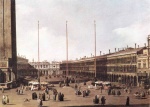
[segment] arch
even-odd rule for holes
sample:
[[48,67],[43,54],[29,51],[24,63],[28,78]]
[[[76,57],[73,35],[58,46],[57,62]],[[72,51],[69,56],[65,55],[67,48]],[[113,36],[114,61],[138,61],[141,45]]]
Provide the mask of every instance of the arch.
[[133,78],[134,82],[134,84],[132,85],[137,86],[137,81],[138,83],[137,78],[135,75]]

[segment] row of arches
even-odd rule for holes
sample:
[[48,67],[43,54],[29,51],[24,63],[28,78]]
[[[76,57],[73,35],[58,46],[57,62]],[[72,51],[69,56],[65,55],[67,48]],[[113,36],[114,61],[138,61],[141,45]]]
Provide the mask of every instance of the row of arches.
[[136,86],[138,81],[137,78],[137,76],[129,75],[121,75],[117,74],[119,75],[113,74],[108,74],[107,77],[108,81],[113,82],[118,82],[122,84],[125,84],[129,86]]

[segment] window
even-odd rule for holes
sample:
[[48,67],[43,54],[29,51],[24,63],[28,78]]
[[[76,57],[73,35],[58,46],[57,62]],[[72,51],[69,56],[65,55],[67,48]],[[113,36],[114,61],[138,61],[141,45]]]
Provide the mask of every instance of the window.
[[143,63],[143,68],[146,68],[146,63]]
[[138,68],[141,68],[141,63],[138,63]]

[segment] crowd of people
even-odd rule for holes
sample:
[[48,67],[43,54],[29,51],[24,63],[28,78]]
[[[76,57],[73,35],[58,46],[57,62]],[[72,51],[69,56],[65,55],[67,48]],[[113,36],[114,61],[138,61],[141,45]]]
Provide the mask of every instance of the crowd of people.
[[[54,101],[58,100],[56,101],[64,101],[64,94],[62,92],[58,92],[57,89],[53,88],[52,91],[51,89],[52,93],[50,97],[50,92],[48,91],[50,91],[48,87],[44,88],[46,89],[40,91],[40,92],[33,91],[31,97],[32,95],[32,100],[37,100],[38,107],[42,107],[43,105],[43,101],[49,101],[51,96],[51,99]],[[118,95],[118,96],[124,93],[128,95],[129,95],[132,91],[130,88],[126,88],[125,87],[124,92],[119,89],[114,89],[108,88],[107,90],[103,91],[105,89],[101,88],[98,94],[94,96],[93,102],[94,104],[98,104],[105,105],[106,103],[106,98],[108,97],[104,95]],[[80,94],[82,97],[86,97],[88,96],[92,97],[90,96],[91,90],[89,89],[84,89],[86,88],[81,89],[81,85],[80,85],[76,83],[74,83],[75,95],[79,96]],[[16,91],[17,95],[21,95],[24,94],[24,91],[27,91],[24,85],[21,85],[20,87],[16,89]],[[9,103],[9,99],[8,95],[3,95],[2,99],[2,103],[4,104],[8,104]],[[64,85],[61,82],[58,84],[59,88],[62,88],[62,86],[69,86],[70,87],[68,80],[67,79],[64,81]],[[129,96],[127,96],[125,103],[126,106],[129,106],[130,104],[130,100]],[[24,102],[28,102],[31,100],[26,98]],[[86,82],[84,82],[84,87],[87,87]],[[4,89],[2,89],[2,93],[4,93]]]

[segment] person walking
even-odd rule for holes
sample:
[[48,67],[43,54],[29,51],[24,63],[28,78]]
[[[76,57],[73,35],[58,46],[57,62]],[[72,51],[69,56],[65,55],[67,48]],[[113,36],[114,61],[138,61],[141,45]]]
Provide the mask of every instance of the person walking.
[[38,107],[42,107],[43,103],[41,99],[39,99],[37,100],[38,104]]
[[130,102],[129,96],[127,96],[126,102],[126,106],[129,106],[130,105],[129,101]]

